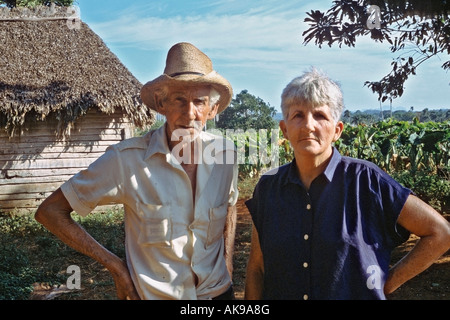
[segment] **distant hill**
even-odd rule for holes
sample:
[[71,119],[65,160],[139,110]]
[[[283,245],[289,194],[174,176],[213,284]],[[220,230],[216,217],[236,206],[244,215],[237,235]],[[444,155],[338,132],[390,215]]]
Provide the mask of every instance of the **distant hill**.
[[273,116],[274,120],[279,121],[283,119],[283,117],[282,113],[276,113],[274,117]]
[[[404,108],[394,108],[392,112],[392,118],[396,120],[405,121],[412,121],[416,117],[422,122],[432,121],[437,122],[450,121],[450,109],[424,109],[419,111],[407,110]],[[365,110],[359,110],[355,111],[345,110],[341,120],[347,123],[373,123],[381,120],[380,109],[367,109]],[[383,109],[383,118],[387,119],[391,118],[391,113],[389,109]],[[274,119],[277,122],[283,119],[282,113],[280,112],[275,114]]]

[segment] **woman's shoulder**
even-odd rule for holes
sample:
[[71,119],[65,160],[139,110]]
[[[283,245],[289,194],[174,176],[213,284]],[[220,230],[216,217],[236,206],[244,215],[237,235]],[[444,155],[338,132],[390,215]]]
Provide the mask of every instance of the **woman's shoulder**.
[[379,166],[372,162],[368,160],[356,158],[346,156],[342,156],[341,162],[347,170],[356,171],[354,172],[363,171],[372,171],[378,173],[384,172]]

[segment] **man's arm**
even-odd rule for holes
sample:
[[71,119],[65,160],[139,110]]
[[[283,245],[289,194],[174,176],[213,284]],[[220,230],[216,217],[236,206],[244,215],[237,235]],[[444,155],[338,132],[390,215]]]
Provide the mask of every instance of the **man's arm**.
[[72,208],[60,189],[58,189],[45,200],[39,207],[35,215],[35,219],[70,247],[96,260],[108,269],[111,273],[115,281],[117,293],[119,299],[140,299],[135,289],[125,262],[100,244],[78,224],[71,217]]
[[264,283],[264,270],[263,257],[259,241],[258,233],[254,225],[253,225],[252,229],[251,248],[247,267],[245,289],[245,300],[260,300],[262,299]]
[[428,268],[443,254],[450,248],[450,224],[444,217],[431,207],[415,196],[410,195],[407,200],[398,218],[398,223],[406,229],[420,238],[412,250],[391,268],[384,289],[386,295],[392,293],[404,283]]
[[237,212],[235,204],[234,206],[228,206],[227,210],[227,214],[225,226],[224,231],[224,254],[228,271],[230,275],[231,279],[233,279],[233,264],[234,248],[236,231],[237,217]]

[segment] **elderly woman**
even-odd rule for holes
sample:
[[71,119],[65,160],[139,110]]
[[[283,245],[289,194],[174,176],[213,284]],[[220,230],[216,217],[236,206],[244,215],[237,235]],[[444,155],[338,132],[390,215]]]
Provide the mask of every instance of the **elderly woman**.
[[[450,248],[450,224],[437,212],[375,165],[367,161],[341,156],[333,144],[340,136],[343,130],[343,123],[339,121],[343,108],[342,94],[338,85],[315,69],[290,82],[282,93],[282,105],[283,119],[280,123],[280,128],[293,147],[295,158],[292,162],[264,175],[257,184],[252,198],[246,203],[253,220],[252,246],[248,262],[245,299],[383,299],[407,281],[426,269]],[[420,238],[415,247],[396,264],[390,268],[391,250],[408,239],[411,232]]]

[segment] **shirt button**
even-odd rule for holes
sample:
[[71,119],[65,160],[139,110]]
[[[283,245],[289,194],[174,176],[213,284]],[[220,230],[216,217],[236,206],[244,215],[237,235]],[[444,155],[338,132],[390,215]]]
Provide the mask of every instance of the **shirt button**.
[[308,298],[309,298],[307,294],[304,294],[303,296],[303,300],[308,300]]
[[307,268],[308,267],[308,263],[306,262],[304,262],[303,265],[304,268]]
[[307,204],[306,209],[309,210],[311,209],[311,204]]
[[304,240],[308,240],[309,239],[309,235],[307,234],[304,235]]

